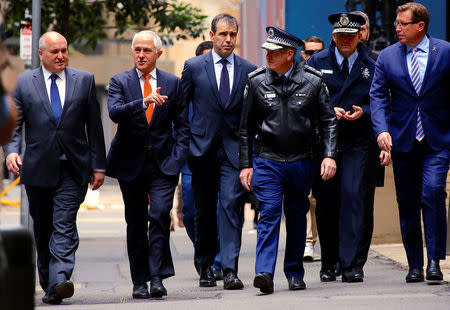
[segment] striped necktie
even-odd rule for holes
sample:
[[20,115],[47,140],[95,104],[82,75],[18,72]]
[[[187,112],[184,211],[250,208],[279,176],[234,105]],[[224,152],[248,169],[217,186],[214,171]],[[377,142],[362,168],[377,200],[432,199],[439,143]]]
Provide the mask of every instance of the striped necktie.
[[[422,84],[419,67],[418,60],[417,61],[418,53],[418,49],[413,47],[412,52],[411,65],[411,69],[410,76],[415,90],[417,94],[419,94],[422,86]],[[420,141],[424,138],[424,133],[420,114],[419,109],[417,109],[417,113],[416,134],[416,138],[419,142]]]

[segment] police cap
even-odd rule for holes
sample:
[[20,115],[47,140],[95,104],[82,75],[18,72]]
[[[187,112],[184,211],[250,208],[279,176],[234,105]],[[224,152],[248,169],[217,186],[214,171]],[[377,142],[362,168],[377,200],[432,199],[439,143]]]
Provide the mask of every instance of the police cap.
[[267,37],[266,42],[263,43],[261,47],[264,49],[274,51],[283,49],[288,48],[297,49],[299,47],[304,45],[303,41],[295,36],[279,28],[272,26],[266,27]]
[[329,22],[333,25],[333,33],[357,33],[360,29],[361,26],[365,24],[365,19],[361,15],[352,13],[335,13],[328,17]]

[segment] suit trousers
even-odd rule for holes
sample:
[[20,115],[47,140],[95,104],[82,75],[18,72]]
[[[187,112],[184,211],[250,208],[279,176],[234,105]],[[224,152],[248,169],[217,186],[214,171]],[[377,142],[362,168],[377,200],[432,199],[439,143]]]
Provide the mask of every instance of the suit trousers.
[[159,276],[164,279],[174,275],[174,268],[171,254],[169,241],[170,235],[170,211],[172,206],[175,188],[178,182],[178,175],[167,175],[161,172],[151,154],[149,154],[146,159],[141,171],[135,179],[129,182],[119,180],[119,184],[121,189],[125,207],[125,218],[127,225],[127,248],[132,281],[134,285],[140,285],[150,281],[151,276]]
[[80,205],[83,201],[87,190],[87,184],[81,185],[75,181],[73,169],[68,161],[65,160],[61,162],[59,180],[55,187],[40,187],[25,185],[27,195],[29,203],[30,213],[33,219],[33,226],[37,252],[37,261],[40,284],[44,291],[48,292],[51,287],[66,281],[70,279],[75,265],[75,253],[79,244],[79,238],[77,230],[76,221],[77,214]]
[[409,268],[421,268],[424,264],[421,222],[421,212],[422,212],[427,252],[428,259],[442,260],[446,258],[446,233],[447,229],[445,201],[447,195],[445,190],[447,174],[449,167],[449,149],[437,151],[432,150],[425,140],[420,143],[416,141],[411,152],[392,152],[394,174],[402,237],[407,256]]
[[[230,269],[237,272],[243,221],[243,210],[245,202],[245,191],[240,182],[239,175],[240,171],[231,164],[223,148],[221,139],[217,139],[215,146],[202,156],[189,158],[189,166],[192,172],[192,187],[194,195],[195,205],[195,265],[203,269],[211,267],[214,263],[217,250],[217,233],[219,232],[219,239],[222,270]],[[217,205],[219,199],[219,210],[217,213]]]
[[260,216],[257,228],[257,241],[255,271],[257,273],[266,272],[274,275],[278,249],[280,224],[283,206],[286,219],[286,241],[284,263],[284,272],[287,277],[295,277],[304,278],[303,256],[306,234],[306,215],[309,209],[309,203],[308,196],[310,192],[313,176],[313,162],[309,160],[290,162],[280,162],[256,156],[253,160],[253,175],[252,186],[260,205]]

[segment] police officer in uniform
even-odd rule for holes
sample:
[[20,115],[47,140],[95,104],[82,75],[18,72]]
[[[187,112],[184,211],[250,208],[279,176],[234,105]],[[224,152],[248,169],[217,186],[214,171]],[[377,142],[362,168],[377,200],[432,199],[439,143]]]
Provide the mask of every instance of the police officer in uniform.
[[[335,175],[336,118],[328,101],[328,92],[321,78],[321,73],[311,67],[302,65],[294,59],[298,47],[304,44],[301,40],[281,29],[274,27],[267,27],[268,38],[262,47],[267,50],[267,67],[262,67],[249,74],[249,79],[245,92],[240,128],[240,181],[247,190],[253,189],[260,204],[260,217],[257,229],[257,242],[254,286],[267,294],[273,292],[273,280],[278,246],[280,222],[283,204],[286,217],[286,226],[287,234],[284,264],[284,271],[290,290],[298,290],[307,288],[303,280],[304,270],[302,261],[306,234],[306,214],[309,208],[308,196],[310,191],[314,172],[319,171],[314,167],[320,165],[320,175],[326,181]],[[316,161],[320,157],[324,158],[322,162]]]
[[390,156],[387,152],[380,153],[380,159],[371,155],[371,151],[380,152],[376,146],[370,118],[369,92],[375,65],[374,60],[368,56],[368,49],[361,42],[360,26],[366,22],[361,15],[349,13],[331,14],[328,19],[333,26],[333,40],[328,48],[315,54],[309,59],[308,64],[321,72],[330,92],[330,104],[334,109],[338,120],[337,169],[336,177],[328,181],[317,180],[313,193],[317,201],[316,210],[317,222],[321,251],[322,266],[320,276],[321,282],[336,281],[335,265],[339,262],[342,266],[342,282],[362,282],[364,275],[363,270],[370,244],[363,236],[364,227],[372,224],[365,221],[373,221],[373,217],[366,216],[368,212],[373,212],[373,201],[371,209],[366,202],[369,191],[373,191],[376,180],[376,168],[380,160],[383,165],[390,163]]

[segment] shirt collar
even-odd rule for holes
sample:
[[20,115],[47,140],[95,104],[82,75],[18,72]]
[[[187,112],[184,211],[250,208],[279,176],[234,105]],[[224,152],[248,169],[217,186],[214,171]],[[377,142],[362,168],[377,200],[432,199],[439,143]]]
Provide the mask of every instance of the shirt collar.
[[286,79],[290,77],[288,76],[290,76],[294,66],[294,64],[292,64],[290,68],[285,74],[279,74],[279,78],[280,77],[283,75],[287,78]]
[[[337,47],[335,47],[335,52],[336,60],[339,66],[341,66],[343,61],[345,57],[341,54]],[[354,62],[358,56],[358,50],[356,49],[354,53],[350,55],[347,59],[348,59],[348,62],[349,66],[354,63]]]
[[[219,63],[222,58],[222,57],[215,52],[214,49],[211,50],[214,63],[215,64]],[[234,64],[234,53],[232,53],[226,58],[228,62],[232,65]]]
[[[49,79],[52,74],[52,73],[45,68],[45,66],[41,65],[45,81]],[[56,73],[56,75],[62,80],[66,79],[65,78],[65,70],[60,71],[62,72]]]
[[[416,46],[415,47],[416,48],[421,51],[425,53],[428,53],[429,51],[429,45],[430,41],[427,35],[425,35],[421,42]],[[407,50],[407,53],[409,53],[414,47],[408,46],[406,46]]]
[[[157,79],[156,68],[156,67],[149,73],[152,76],[150,77],[155,79],[155,80]],[[138,75],[139,79],[141,79],[143,74],[143,72],[136,68],[136,71]]]

